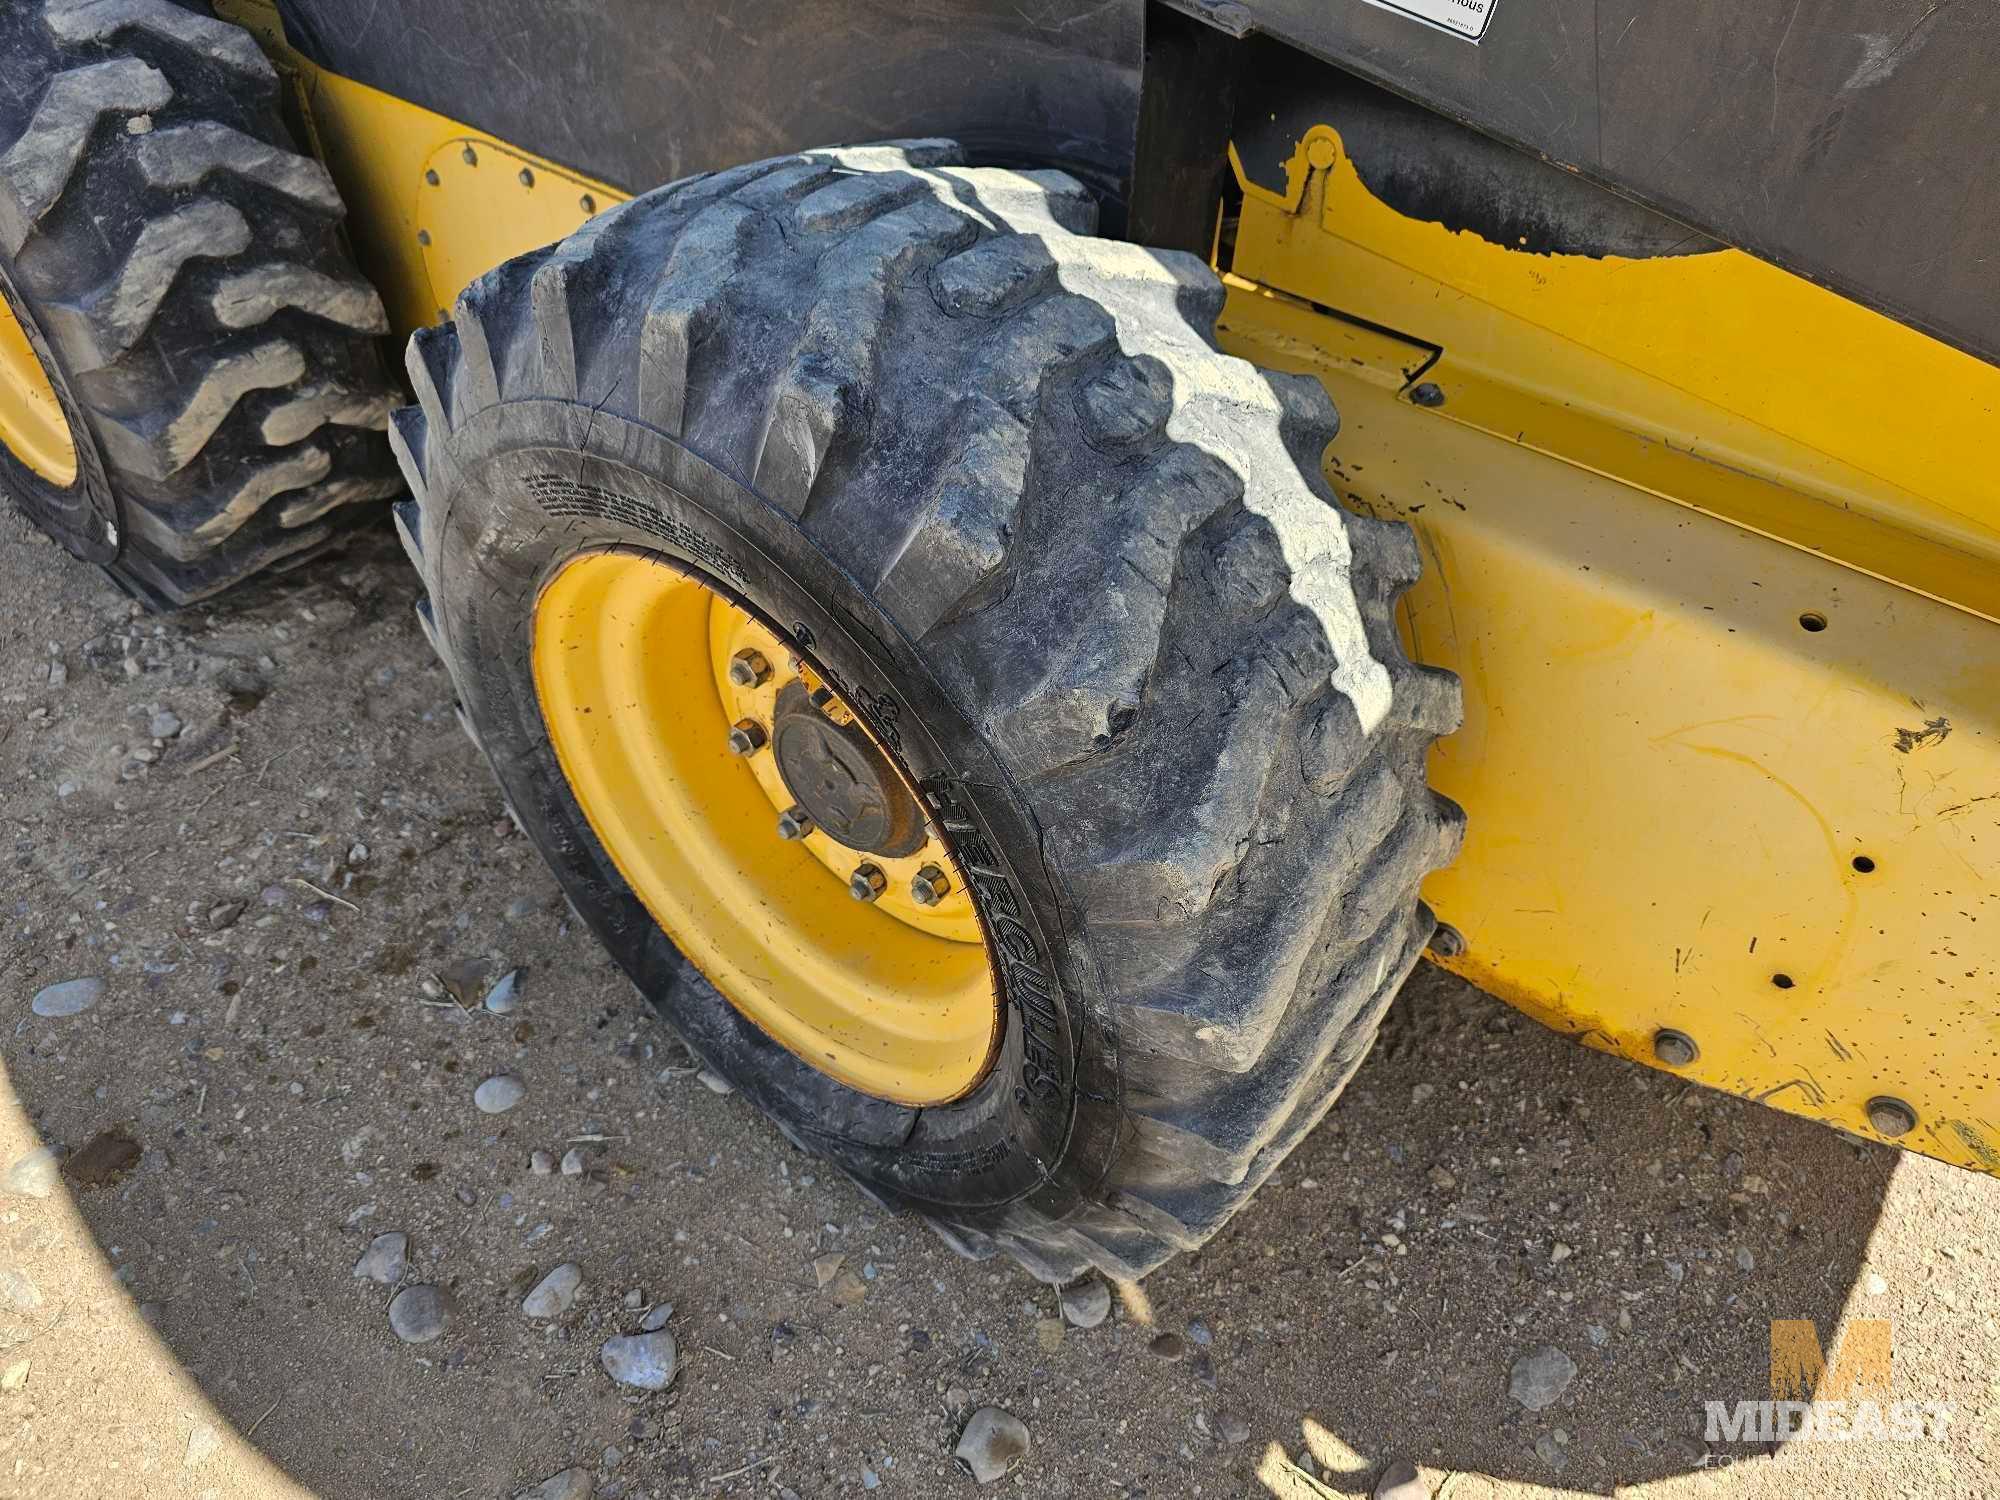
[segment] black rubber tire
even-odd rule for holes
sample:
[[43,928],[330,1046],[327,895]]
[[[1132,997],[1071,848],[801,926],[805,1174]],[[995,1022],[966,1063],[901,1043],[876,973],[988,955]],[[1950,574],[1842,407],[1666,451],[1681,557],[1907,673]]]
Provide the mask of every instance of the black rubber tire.
[[[393,434],[415,497],[396,516],[429,593],[419,611],[452,676],[468,727],[577,908],[696,1053],[807,1145],[889,1203],[918,1210],[966,1254],[1008,1250],[1040,1278],[1061,1283],[1089,1267],[1133,1278],[1212,1235],[1324,1113],[1371,1043],[1381,1014],[1434,930],[1417,883],[1455,851],[1462,817],[1425,785],[1425,749],[1460,716],[1457,680],[1405,660],[1391,608],[1420,565],[1408,528],[1343,513],[1318,470],[1337,423],[1322,386],[1221,355],[1211,341],[1222,288],[1195,258],[1092,239],[1096,209],[1062,174],[960,169],[950,142],[911,142],[778,159],[666,187],[601,216],[561,244],[505,264],[466,291],[451,324],[418,332],[407,361],[421,405],[397,415]],[[674,952],[589,830],[556,765],[536,702],[528,651],[537,589],[570,557],[603,546],[640,547],[693,565],[811,651],[905,761],[970,881],[1002,970],[1006,1036],[995,1072],[963,1101],[917,1111],[856,1094],[795,1059],[744,1019]]]
[[383,433],[395,399],[378,348],[389,327],[379,298],[353,267],[338,234],[343,207],[329,174],[297,149],[281,116],[278,77],[249,32],[168,0],[21,0],[0,16],[0,287],[39,343],[80,448],[77,482],[61,490],[0,450],[0,485],[47,531],[154,609],[208,597],[259,571],[297,564],[382,502],[403,492]]

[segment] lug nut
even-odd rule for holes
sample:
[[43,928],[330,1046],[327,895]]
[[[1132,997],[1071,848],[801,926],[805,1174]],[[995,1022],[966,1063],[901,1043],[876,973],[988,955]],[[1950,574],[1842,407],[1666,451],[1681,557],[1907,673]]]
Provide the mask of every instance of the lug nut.
[[777,825],[777,830],[780,838],[789,841],[802,840],[815,831],[816,825],[812,817],[803,807],[794,805],[780,814]]
[[731,751],[738,756],[747,757],[761,749],[767,743],[767,735],[762,726],[754,720],[744,719],[736,722],[729,731],[728,744]]
[[1906,1134],[1916,1127],[1917,1119],[1914,1110],[1902,1100],[1887,1096],[1879,1096],[1869,1101],[1866,1108],[1869,1123],[1879,1134],[1893,1138]]
[[934,864],[925,864],[912,880],[911,888],[912,896],[920,906],[930,907],[938,905],[952,888],[949,878],[941,868]]
[[746,648],[737,652],[731,659],[728,669],[729,680],[738,687],[753,688],[761,685],[771,677],[771,667],[765,656],[753,648]]
[[1684,1032],[1670,1028],[1661,1028],[1655,1032],[1652,1043],[1655,1059],[1667,1067],[1681,1068],[1692,1064],[1698,1056],[1698,1049],[1692,1038]]
[[878,899],[886,888],[887,882],[886,876],[879,866],[872,863],[863,863],[856,868],[850,878],[849,887],[850,893],[856,900],[871,903]]

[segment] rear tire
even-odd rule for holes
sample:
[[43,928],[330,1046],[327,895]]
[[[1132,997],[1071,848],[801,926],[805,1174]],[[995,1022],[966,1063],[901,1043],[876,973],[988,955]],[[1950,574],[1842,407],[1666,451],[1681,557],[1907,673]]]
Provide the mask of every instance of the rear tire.
[[75,481],[57,485],[0,449],[0,485],[51,535],[155,609],[208,597],[255,573],[298,563],[402,490],[383,432],[394,400],[374,341],[389,330],[380,299],[352,266],[338,236],[342,205],[326,170],[297,150],[280,115],[278,77],[248,32],[167,0],[23,0],[0,17],[0,55],[9,85],[0,91],[0,289],[29,336],[68,416],[79,460]]
[[[1322,387],[1220,355],[1211,339],[1223,289],[1197,259],[1093,239],[1094,204],[1062,174],[963,169],[950,142],[914,142],[777,159],[659,189],[486,276],[409,349],[420,407],[397,414],[396,442],[415,496],[397,518],[429,593],[420,613],[450,672],[471,730],[578,910],[704,1062],[879,1198],[923,1214],[965,1254],[1011,1253],[1039,1278],[1061,1283],[1089,1267],[1134,1278],[1214,1234],[1333,1103],[1434,928],[1417,883],[1456,849],[1461,816],[1425,785],[1425,751],[1460,715],[1456,679],[1406,661],[1391,612],[1419,565],[1409,529],[1343,513],[1318,468],[1337,421]],[[636,547],[698,570],[810,648],[902,760],[971,880],[1002,983],[1005,1035],[997,1068],[964,1099],[914,1110],[848,1090],[769,1041],[679,957],[605,853],[552,756],[529,668],[534,603],[547,579],[581,552]]]

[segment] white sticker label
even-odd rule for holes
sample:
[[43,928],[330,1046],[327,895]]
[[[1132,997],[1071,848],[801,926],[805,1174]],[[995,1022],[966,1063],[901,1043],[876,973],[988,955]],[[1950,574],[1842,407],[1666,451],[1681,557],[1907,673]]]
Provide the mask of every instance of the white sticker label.
[[1464,39],[1477,43],[1485,33],[1498,0],[1364,0],[1369,4],[1407,16]]

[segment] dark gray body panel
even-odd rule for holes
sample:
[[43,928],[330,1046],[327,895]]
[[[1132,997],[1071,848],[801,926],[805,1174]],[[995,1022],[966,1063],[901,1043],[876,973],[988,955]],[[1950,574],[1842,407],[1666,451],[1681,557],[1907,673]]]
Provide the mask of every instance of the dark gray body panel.
[[[1479,46],[1356,0],[1169,0],[1222,36],[1261,32],[1597,182],[1713,238],[1749,250],[1992,361],[2000,350],[2000,7],[1978,0],[1501,0]],[[1154,50],[1177,64],[1149,70],[1145,36],[1162,14],[1143,0],[931,0],[919,7],[884,0],[387,0],[281,0],[294,42],[321,64],[635,191],[693,172],[830,142],[941,134],[963,139],[978,160],[1063,165],[1108,197],[1107,230],[1120,231],[1139,163],[1137,197],[1208,192],[1190,149],[1269,118],[1269,70],[1243,66],[1248,48]],[[1191,244],[1213,216],[1200,205],[1138,205],[1134,224]],[[1139,148],[1142,81],[1176,96],[1148,101],[1163,166]]]
[[[1829,286],[1992,361],[2000,359],[2000,7],[1977,0],[1502,0],[1477,46],[1358,0],[1246,0],[1240,4],[1174,3],[1235,32],[1261,31],[1596,180],[1678,220]],[[1255,78],[1245,77],[1238,97],[1245,116],[1257,109]]]
[[1120,200],[1129,174],[1137,115],[1143,11],[1140,0],[1119,0],[1081,12],[1064,0],[930,0],[917,7],[890,0],[567,0],[281,0],[291,41],[321,65],[635,192],[698,172],[819,145],[942,134],[958,137],[978,159],[1058,163]]

